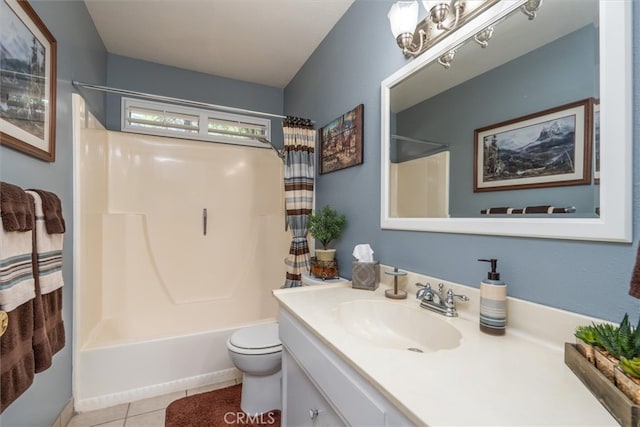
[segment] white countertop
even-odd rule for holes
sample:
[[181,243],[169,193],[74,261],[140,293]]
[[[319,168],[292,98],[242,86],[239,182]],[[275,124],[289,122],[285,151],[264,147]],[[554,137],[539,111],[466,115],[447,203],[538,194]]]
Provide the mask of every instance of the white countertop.
[[[521,331],[508,326],[506,336],[491,336],[478,331],[477,312],[478,297],[474,298],[474,289],[465,287],[472,298],[468,310],[464,310],[462,303],[458,304],[460,317],[448,318],[421,308],[409,289],[409,297],[405,300],[391,300],[384,297],[385,284],[374,291],[352,289],[348,283],[277,290],[273,292],[282,307],[291,313],[362,375],[412,420],[432,426],[471,425],[509,426],[524,425],[547,426],[598,426],[619,425],[616,421],[564,363],[562,343],[548,338],[557,338],[557,331],[551,331],[550,337],[532,336],[531,330]],[[450,323],[462,333],[461,344],[454,349],[423,353],[381,347],[346,331],[336,320],[335,308],[338,304],[361,299],[383,300],[412,307],[428,315],[440,317]],[[509,302],[509,317],[515,324],[527,323],[512,311],[524,305],[530,323],[570,316],[574,314],[516,300]],[[568,318],[556,323],[560,327],[580,321],[579,317],[575,319]],[[572,329],[560,335],[572,336]],[[421,328],[418,323],[406,328]]]

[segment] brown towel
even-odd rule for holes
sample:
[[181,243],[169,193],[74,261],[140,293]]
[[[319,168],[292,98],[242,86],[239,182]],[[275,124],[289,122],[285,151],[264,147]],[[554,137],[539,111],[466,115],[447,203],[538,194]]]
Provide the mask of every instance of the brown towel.
[[632,274],[630,285],[629,295],[630,295],[636,298],[640,298],[640,246],[639,244],[634,268]]
[[[38,373],[43,371],[50,367],[52,363],[52,357],[53,355],[48,337],[45,310],[40,285],[37,260],[37,243],[36,234],[34,231],[32,242],[32,259],[33,271],[35,282],[35,297],[33,301],[33,332],[32,345],[34,356],[35,372]],[[29,197],[33,202],[33,199],[30,194]]]
[[[34,304],[34,335],[35,373],[41,372],[51,366],[53,356],[65,346],[65,333],[62,315],[62,275],[59,267],[54,269],[57,264],[53,262],[52,258],[46,258],[46,268],[42,268],[42,262],[43,251],[60,250],[60,265],[62,261],[62,236],[58,236],[60,247],[52,246],[52,233],[48,230],[45,234],[40,217],[35,224],[32,242],[32,262],[34,266],[34,280],[37,300]],[[62,220],[62,232],[64,232],[64,222],[62,218],[59,200],[55,194],[36,190],[28,190],[27,194],[35,203],[34,212],[45,217],[45,229],[47,223],[46,218],[45,197],[54,203],[53,210],[61,214],[56,217]],[[52,277],[59,277],[59,281],[51,282]],[[42,207],[37,205],[42,201]],[[42,279],[43,270],[45,275]]]
[[42,200],[42,206],[45,220],[45,224],[48,234],[65,233],[65,221],[62,212],[62,205],[60,200],[56,194],[48,191],[35,189],[30,189],[30,190],[38,193]]
[[549,213],[549,209],[552,207],[549,205],[543,205],[541,206],[528,206],[524,209],[526,209],[525,213],[532,214],[545,214]]
[[40,292],[40,287],[36,278],[36,296],[33,302],[33,331],[32,346],[34,357],[34,365],[35,373],[42,372],[51,366],[53,353],[51,347],[48,337],[43,298]]
[[526,207],[523,213],[530,214],[560,214],[571,213],[575,212],[575,208],[569,207],[570,208],[562,207],[556,207],[549,205],[544,205],[540,206],[530,206]]
[[[57,289],[45,295],[41,293],[37,263],[37,233],[32,232],[32,262],[35,287],[35,298],[29,300],[8,313],[9,320],[8,329],[0,339],[0,414],[16,399],[29,388],[33,381],[35,373],[42,372],[52,365],[52,356],[65,346],[65,333],[62,318],[62,288]],[[30,212],[34,212],[34,200],[31,195],[27,195]]]
[[506,214],[510,213],[508,207],[493,207],[484,212],[487,214]]
[[2,219],[3,226],[6,231],[28,231],[34,229],[34,217],[32,205],[26,193],[20,187],[4,182],[0,182],[0,215]]
[[45,321],[45,328],[52,357],[65,346],[65,333],[62,315],[62,288],[59,288],[49,293],[42,295],[42,305]]
[[8,313],[8,328],[5,333],[0,339],[0,414],[4,411],[10,404],[29,388],[33,381],[35,372],[34,353],[32,342],[34,327],[34,315],[33,308],[34,298],[24,303]]
[[481,210],[481,214],[483,215],[496,214],[522,214],[524,209],[520,208],[500,207],[495,207],[484,210],[486,209]]
[[[42,309],[42,302],[37,277],[35,283],[35,297],[7,313],[9,317],[8,329],[0,339],[0,413],[24,392],[28,389],[33,382],[37,363],[36,352],[45,350],[46,333],[44,327],[38,325],[44,323],[44,313]],[[35,248],[35,231],[32,235],[32,266],[35,277],[37,273],[37,256]],[[34,199],[25,193],[32,213],[34,210]],[[45,361],[39,363],[44,366]]]

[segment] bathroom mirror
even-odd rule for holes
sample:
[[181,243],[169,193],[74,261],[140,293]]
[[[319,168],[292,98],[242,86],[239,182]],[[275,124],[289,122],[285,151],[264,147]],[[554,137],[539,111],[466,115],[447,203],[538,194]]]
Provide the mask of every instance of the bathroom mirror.
[[[631,2],[568,0],[543,2],[532,21],[521,10],[522,1],[501,1],[438,43],[383,81],[381,85],[381,228],[392,229],[608,241],[631,241]],[[504,187],[490,181],[484,189],[476,184],[483,179],[491,155],[488,135],[504,135],[509,131],[520,132],[519,138],[534,142],[537,137],[523,136],[522,129],[536,129],[538,140],[558,130],[557,123],[567,111],[578,118],[570,130],[575,151],[571,156],[563,153],[562,167],[571,166],[581,177],[571,180],[539,177],[539,164],[530,164],[511,171],[512,185]],[[551,205],[564,213],[520,213],[523,207]],[[492,33],[483,49],[481,43],[488,32]]]

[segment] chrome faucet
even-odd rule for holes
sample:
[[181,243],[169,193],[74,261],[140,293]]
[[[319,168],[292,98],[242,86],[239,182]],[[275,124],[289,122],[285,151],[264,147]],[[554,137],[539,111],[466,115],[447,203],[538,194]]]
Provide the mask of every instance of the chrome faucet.
[[462,301],[469,301],[469,299],[466,295],[456,294],[450,288],[446,293],[446,295],[443,299],[444,284],[440,283],[437,290],[433,289],[428,281],[427,284],[416,283],[416,286],[420,287],[416,294],[416,299],[421,299],[420,307],[428,309],[449,317],[454,317],[458,316],[455,301],[456,298]]
[[434,297],[438,298],[437,299],[437,303],[440,304],[442,300],[442,295],[444,284],[440,283],[437,291],[431,288],[431,284],[427,282],[426,286],[420,283],[416,283],[416,286],[420,287],[416,294],[416,299],[420,299],[423,301],[427,301],[434,302]]

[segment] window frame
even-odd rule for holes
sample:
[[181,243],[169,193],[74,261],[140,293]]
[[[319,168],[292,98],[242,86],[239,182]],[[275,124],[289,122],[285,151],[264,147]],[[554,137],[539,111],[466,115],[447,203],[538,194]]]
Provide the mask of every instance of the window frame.
[[[217,111],[183,106],[176,104],[138,99],[139,98],[121,97],[121,131],[125,132],[208,142],[212,142],[263,148],[271,148],[270,145],[256,139],[249,133],[246,137],[240,136],[229,136],[209,133],[209,119],[231,122],[243,123],[251,126],[264,128],[265,134],[259,136],[271,142],[271,120],[252,116]],[[129,118],[129,111],[132,108],[163,111],[169,111],[177,115],[198,116],[198,131],[193,133],[161,128],[140,127],[131,124]]]

